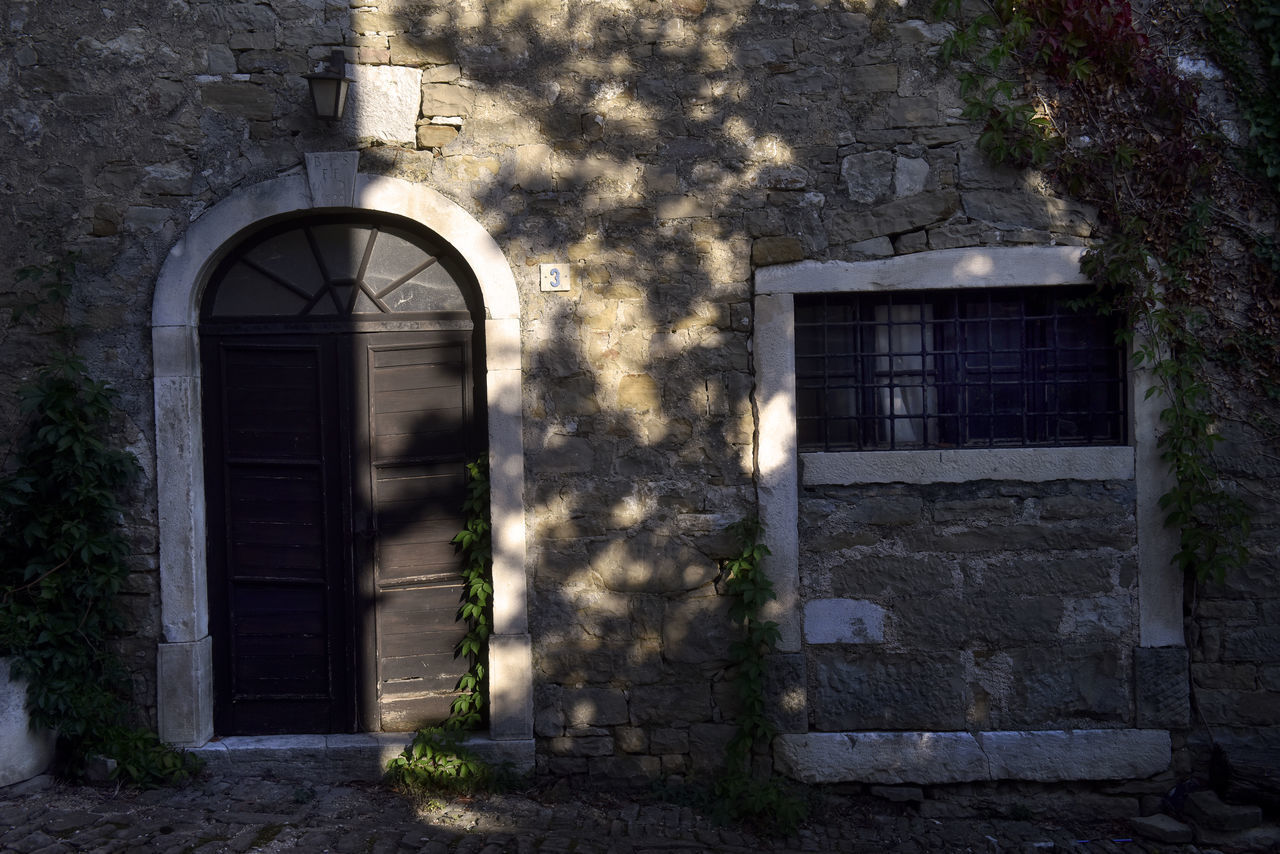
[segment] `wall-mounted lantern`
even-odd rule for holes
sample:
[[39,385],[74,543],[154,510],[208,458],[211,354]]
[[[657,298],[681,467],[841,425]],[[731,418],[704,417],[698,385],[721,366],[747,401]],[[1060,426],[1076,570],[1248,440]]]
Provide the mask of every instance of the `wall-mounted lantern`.
[[321,71],[304,75],[309,84],[313,104],[317,117],[333,123],[342,118],[349,86],[353,79],[345,76],[345,53],[339,49],[334,49],[329,56],[327,68]]

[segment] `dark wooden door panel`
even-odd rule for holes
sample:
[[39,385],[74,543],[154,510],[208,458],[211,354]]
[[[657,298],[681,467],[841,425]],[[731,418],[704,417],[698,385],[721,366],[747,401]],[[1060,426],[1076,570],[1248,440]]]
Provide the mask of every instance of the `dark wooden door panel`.
[[211,339],[204,345],[209,493],[221,499],[210,503],[210,598],[215,640],[216,726],[224,734],[323,731],[354,724],[353,705],[344,657],[334,653],[345,648],[340,552],[333,533],[342,508],[329,486],[337,481],[338,432],[330,411],[338,405],[334,348],[320,340]]
[[373,654],[376,660],[377,712],[383,730],[411,729],[446,718],[458,678],[466,671],[466,660],[453,654],[466,629],[456,618],[462,591],[459,556],[451,541],[462,525],[460,510],[465,497],[465,464],[469,457],[467,424],[470,414],[468,348],[465,335],[438,334],[431,336],[381,336],[364,338],[368,410],[369,505],[377,532],[377,547],[371,556],[377,617]]
[[459,557],[451,540],[462,524],[466,463],[472,455],[469,333],[413,333],[211,336],[204,344],[210,523],[210,596],[215,642],[217,729],[222,734],[411,729],[445,719],[466,661],[453,655],[466,627],[456,619],[462,592]]

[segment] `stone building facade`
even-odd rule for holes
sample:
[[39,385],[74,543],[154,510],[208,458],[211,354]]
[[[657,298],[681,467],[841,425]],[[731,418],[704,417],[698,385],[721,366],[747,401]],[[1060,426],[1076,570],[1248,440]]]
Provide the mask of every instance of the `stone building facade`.
[[[915,0],[286,0],[68,2],[11,2],[3,13],[5,271],[72,249],[78,267],[68,311],[91,367],[122,392],[121,435],[146,470],[125,523],[135,546],[127,653],[140,715],[172,743],[201,746],[215,735],[214,641],[226,628],[210,617],[206,474],[202,300],[221,263],[266,229],[334,214],[390,223],[447,247],[477,304],[474,402],[494,477],[495,581],[489,737],[504,755],[554,773],[647,779],[714,770],[732,733],[736,702],[726,657],[733,636],[718,579],[730,522],[754,515],[764,520],[782,639],[770,675],[777,720],[776,766],[804,781],[937,782],[1160,778],[1185,772],[1193,684],[1204,722],[1252,739],[1277,731],[1274,513],[1261,508],[1254,563],[1237,583],[1207,590],[1184,633],[1184,592],[1155,503],[1163,488],[1143,376],[1126,377],[1121,439],[1087,447],[815,451],[797,440],[796,308],[808,295],[1023,290],[1085,283],[1078,258],[1097,228],[1092,210],[1051,193],[1041,176],[987,166],[936,50],[947,31]],[[313,119],[303,78],[338,47],[354,80],[346,119],[332,126]],[[43,337],[6,322],[1,376],[10,391],[26,376]],[[8,402],[0,411],[7,434],[21,418]],[[544,290],[544,276],[562,275],[568,289]],[[1264,485],[1271,471],[1241,473]]]

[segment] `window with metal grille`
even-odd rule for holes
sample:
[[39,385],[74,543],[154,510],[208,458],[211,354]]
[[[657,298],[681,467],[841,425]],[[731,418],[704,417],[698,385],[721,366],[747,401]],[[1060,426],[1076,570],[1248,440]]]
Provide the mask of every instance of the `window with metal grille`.
[[1089,292],[1086,288],[1036,288],[796,295],[795,301],[798,438],[800,451],[828,451],[1123,444],[1126,440],[1124,354],[1116,339],[1116,318],[1072,306]]

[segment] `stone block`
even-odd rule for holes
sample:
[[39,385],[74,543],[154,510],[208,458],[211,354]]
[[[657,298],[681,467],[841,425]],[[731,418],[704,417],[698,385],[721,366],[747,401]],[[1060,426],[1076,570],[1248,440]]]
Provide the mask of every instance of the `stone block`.
[[806,732],[808,728],[808,700],[805,657],[798,653],[775,653],[766,659],[765,674],[766,709],[771,721],[778,732]]
[[629,717],[626,698],[620,689],[610,688],[566,688],[561,695],[561,701],[567,725],[571,727],[593,726],[598,727],[628,723]]
[[937,125],[939,117],[937,104],[933,98],[919,97],[900,97],[891,99],[886,110],[886,122],[891,127],[917,127]]
[[535,469],[544,474],[562,474],[583,473],[591,471],[594,466],[594,444],[586,438],[555,435],[548,438],[546,448],[533,454]]
[[773,38],[771,39],[745,39],[738,50],[738,61],[744,67],[750,68],[789,62],[795,58],[794,49],[794,42],[792,38]]
[[774,765],[785,775],[806,783],[828,783],[852,781],[894,785],[908,783],[925,785],[990,779],[987,760],[974,736],[965,732],[859,732],[855,733],[817,733],[781,735],[774,740]]
[[887,203],[865,212],[837,211],[827,217],[828,238],[833,243],[856,243],[878,237],[912,231],[943,221],[955,213],[959,206],[959,196],[951,191],[921,193],[916,196]]
[[977,557],[964,560],[962,564],[966,584],[984,595],[1077,595],[1098,594],[1111,591],[1114,587],[1111,578],[1112,562],[1099,556],[1059,558],[1051,555],[1025,553],[1012,558],[1001,556],[986,558]]
[[1154,648],[1140,647],[1134,650],[1136,725],[1141,728],[1186,729],[1190,724],[1189,677],[1189,662],[1187,650],[1181,647]]
[[916,195],[924,191],[930,172],[929,162],[922,158],[896,157],[893,174],[893,193],[895,197],[902,198]]
[[429,83],[421,86],[421,112],[423,116],[469,116],[475,107],[475,95],[473,91],[462,86],[450,83]]
[[609,736],[585,735],[583,736],[564,736],[546,740],[546,749],[551,755],[576,757],[609,756],[613,754],[614,748],[614,739]]
[[266,49],[240,51],[236,56],[237,71],[248,74],[301,74],[310,70],[305,58],[295,56],[276,50],[274,44],[268,44]]
[[689,754],[693,772],[713,772],[721,770],[724,766],[728,744],[737,731],[736,726],[725,724],[703,724],[692,725],[689,730]]
[[1132,524],[1094,523],[1079,522],[1055,524],[1037,522],[987,526],[979,528],[923,532],[914,544],[919,548],[932,551],[979,552],[1027,550],[1050,550],[1112,549],[1126,551],[1132,548],[1136,542],[1136,535]]
[[543,143],[517,146],[512,179],[513,184],[529,192],[545,192],[554,189],[554,178],[552,170],[552,149]]
[[909,525],[921,521],[923,502],[919,496],[908,494],[891,496],[870,496],[860,495],[851,501],[842,499],[817,501],[805,500],[806,515],[802,518],[803,538],[807,546],[817,551],[827,551],[840,547],[843,532],[853,532],[866,525],[883,526]]
[[815,729],[822,731],[865,730],[896,728],[930,730],[958,729],[964,727],[965,687],[959,652],[943,651],[917,654],[880,652],[868,650],[823,649],[811,655],[811,707]]
[[1020,227],[1042,228],[1082,237],[1090,236],[1097,225],[1097,212],[1093,207],[1056,198],[1027,193],[978,190],[963,193],[963,203],[966,214],[973,219],[1000,224],[1013,224]]
[[774,765],[786,775],[806,783],[861,782],[892,785],[907,784],[925,785],[1008,779],[1047,782],[1144,778],[1163,772],[1170,762],[1171,744],[1167,731],[1137,730],[1019,731],[1015,732],[866,732],[785,734],[774,739]]
[[842,599],[819,599],[806,602],[804,610],[804,634],[806,642],[813,644],[829,644],[844,643],[853,644],[882,643],[884,639],[885,609],[868,600]]
[[145,193],[160,195],[188,195],[191,191],[193,176],[193,169],[190,163],[183,161],[173,161],[168,163],[156,164],[145,167],[140,189]]
[[[952,575],[955,562],[939,555],[927,554],[906,556],[877,554],[872,554],[832,564],[830,594],[837,597],[860,598],[883,596],[898,597],[935,593],[949,588],[953,583]],[[812,558],[816,563],[821,558],[816,553]]]
[[655,756],[625,755],[623,756],[606,756],[589,758],[587,763],[588,773],[591,777],[607,780],[610,784],[624,786],[645,786],[661,775],[661,759]]
[[897,65],[892,63],[860,66],[851,69],[845,73],[845,84],[846,92],[851,95],[880,92],[897,92],[899,81],[899,70]]
[[711,691],[709,683],[700,682],[688,683],[669,681],[659,685],[638,685],[630,690],[630,707],[632,723],[636,725],[653,724],[668,726],[679,722],[691,724],[705,723],[711,717]]
[[990,520],[1002,518],[1008,519],[1020,514],[1024,503],[1015,497],[984,497],[953,500],[938,500],[932,504],[932,518],[938,522],[948,522]]
[[1255,726],[1272,727],[1280,717],[1280,693],[1256,690],[1242,691],[1238,690],[1198,689],[1197,694],[1197,705],[1207,724],[1231,726]]
[[416,137],[417,146],[422,149],[437,148],[443,147],[454,141],[459,136],[458,128],[448,125],[438,125],[428,124],[418,126]]
[[374,139],[387,142],[415,144],[417,137],[417,122],[419,114],[421,73],[419,69],[389,65],[348,65],[348,73],[354,78],[343,120],[343,125],[359,139]]
[[1223,647],[1223,661],[1280,662],[1280,626],[1262,626],[1233,632],[1225,635]]
[[1014,673],[1020,674],[1013,687],[1008,709],[998,718],[1000,725],[1034,727],[1052,725],[1056,722],[1083,721],[1127,722],[1130,714],[1129,677],[1122,666],[1120,649],[1116,645],[1082,643],[1030,647],[1009,651]]
[[1196,839],[1201,851],[1214,851],[1271,852],[1280,851],[1280,826],[1268,824],[1240,831],[1219,831],[1204,827],[1196,826]]
[[805,253],[803,241],[796,237],[784,236],[769,236],[758,238],[752,241],[751,258],[753,265],[759,267],[799,261],[804,259]]
[[650,532],[641,532],[632,537],[593,544],[589,556],[591,569],[599,576],[602,584],[608,589],[621,592],[666,594],[693,590],[711,582],[719,572],[716,563],[680,539]]
[[627,753],[650,753],[648,736],[645,730],[639,727],[621,726],[614,729],[614,738],[617,749]]
[[274,116],[275,95],[270,89],[249,81],[212,82],[202,85],[199,90],[202,105],[209,109],[253,120],[270,121]]
[[650,749],[655,754],[681,754],[690,752],[690,738],[689,731],[684,729],[659,728],[654,730],[650,738]]
[[656,215],[659,220],[668,220],[706,217],[711,215],[712,209],[705,198],[683,195],[662,197],[657,200]]
[[870,204],[888,199],[894,176],[894,156],[887,152],[868,152],[845,156],[841,162],[840,177],[851,200],[860,204]]
[[[1232,664],[1195,662],[1190,665],[1191,675],[1197,688],[1247,690],[1253,690],[1259,686],[1259,670],[1254,664]],[[1261,686],[1269,690],[1280,690],[1280,673],[1276,673],[1270,685],[1264,671]]]
[[622,377],[619,384],[618,399],[618,407],[624,410],[638,412],[648,412],[658,410],[661,405],[661,390],[656,380],[650,374],[635,374]]
[[1139,779],[1159,774],[1168,768],[1171,760],[1171,740],[1167,730],[1111,730],[1036,731],[1028,732],[985,732],[979,734],[982,749],[989,759],[992,779],[1016,779],[1049,782],[1076,780]]
[[811,179],[808,171],[798,166],[769,166],[760,169],[756,174],[752,183],[753,186],[769,189],[790,191],[801,190],[809,186]]
[[1200,825],[1219,831],[1233,831],[1246,830],[1257,826],[1262,820],[1261,808],[1256,805],[1239,805],[1223,803],[1214,791],[1208,790],[1195,791],[1188,796],[1184,810],[1187,816]]
[[423,66],[446,65],[455,61],[456,55],[450,40],[445,37],[431,37],[418,34],[391,35],[388,39],[392,64],[406,66]]
[[56,735],[52,730],[31,728],[27,709],[26,682],[11,677],[11,658],[0,658],[0,788],[14,785],[44,773],[53,760]]
[[896,236],[892,241],[895,254],[902,255],[925,251],[927,247],[927,235],[925,231],[918,231]]
[[359,33],[395,33],[404,28],[404,16],[369,8],[352,9],[350,16],[350,26],[353,31]]
[[1014,596],[965,594],[936,596],[926,593],[895,602],[892,619],[898,635],[910,639],[913,645],[926,648],[965,648],[977,645],[1000,647],[1030,644],[1057,644],[1060,640],[1060,627],[1064,613],[1064,603],[1059,596]]
[[669,662],[710,666],[722,666],[727,662],[730,646],[738,639],[740,632],[729,616],[730,599],[719,596],[701,596],[670,601],[665,607],[662,629],[663,658]]
[[215,44],[207,46],[206,59],[206,66],[209,74],[228,74],[236,72],[236,65],[235,56],[228,45]]
[[1041,500],[1040,515],[1041,519],[1066,519],[1130,517],[1135,512],[1131,501],[1122,502],[1109,498],[1100,498],[1083,495],[1064,495],[1062,496],[1047,496]]
[[196,747],[204,744],[213,737],[213,691],[212,640],[207,636],[201,640],[185,643],[160,643],[157,648],[157,698],[158,734],[165,742],[181,747]]

